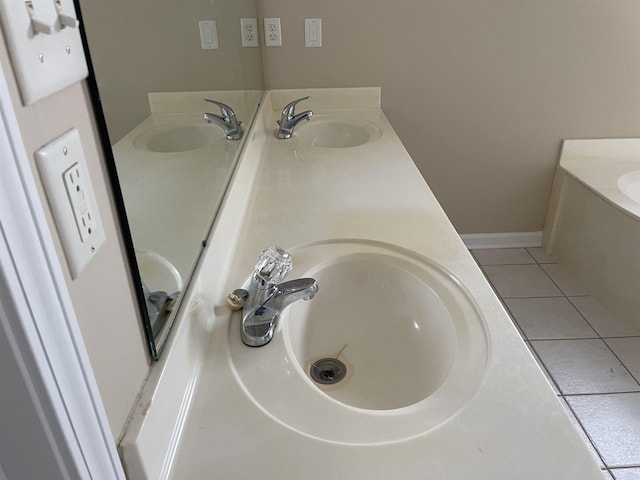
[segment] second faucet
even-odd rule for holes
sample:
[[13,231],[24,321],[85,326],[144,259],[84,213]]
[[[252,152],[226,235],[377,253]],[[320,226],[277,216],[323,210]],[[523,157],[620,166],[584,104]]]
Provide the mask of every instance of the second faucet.
[[308,110],[296,115],[295,112],[295,106],[301,101],[311,98],[308,96],[296,100],[286,105],[282,111],[281,120],[278,121],[279,127],[277,134],[277,138],[282,139],[288,139],[292,136],[294,128],[303,120],[310,120],[313,114],[311,110]]

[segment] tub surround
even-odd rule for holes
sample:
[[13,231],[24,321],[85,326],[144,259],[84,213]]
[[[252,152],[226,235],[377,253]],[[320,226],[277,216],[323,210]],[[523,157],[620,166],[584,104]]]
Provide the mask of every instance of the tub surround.
[[[492,290],[381,111],[378,88],[322,90],[274,91],[266,95],[209,244],[186,297],[187,304],[160,362],[155,367],[121,446],[127,469],[132,478],[231,478],[400,478],[407,479],[440,478],[450,480],[470,478],[536,480],[541,478],[594,480],[604,478]],[[293,252],[294,269],[290,278],[297,276],[295,253],[314,243],[331,241],[389,244],[442,265],[462,284],[481,316],[486,337],[487,360],[474,393],[456,413],[404,440],[327,440],[291,427],[258,403],[239,375],[234,349],[245,348],[244,357],[254,355],[256,369],[278,348],[277,344],[252,349],[240,345],[240,314],[228,312],[224,300],[227,292],[245,283],[262,248],[275,244]],[[314,114],[374,123],[382,132],[379,138],[354,148],[323,148],[307,144],[302,133],[313,121],[301,124],[291,140],[275,140],[276,121],[284,103],[307,95]],[[281,399],[296,410],[295,396]],[[390,417],[405,415],[403,409],[386,412]],[[282,341],[282,324],[272,342]],[[306,394],[325,395],[318,390]]]
[[640,266],[638,248],[640,244],[640,204],[632,199],[633,192],[624,192],[628,180],[640,170],[640,138],[622,139],[568,140],[564,142],[560,160],[557,170],[545,226],[543,244],[546,251],[575,276],[588,292],[620,318],[640,329],[640,298],[636,287],[640,281]]

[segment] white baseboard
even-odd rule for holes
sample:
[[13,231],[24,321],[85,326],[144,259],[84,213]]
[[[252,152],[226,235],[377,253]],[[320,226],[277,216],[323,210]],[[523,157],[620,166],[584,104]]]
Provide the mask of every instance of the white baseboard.
[[461,238],[468,249],[483,249],[506,248],[540,247],[542,244],[543,231],[537,231],[535,232],[516,232],[494,233],[470,234],[460,234]]

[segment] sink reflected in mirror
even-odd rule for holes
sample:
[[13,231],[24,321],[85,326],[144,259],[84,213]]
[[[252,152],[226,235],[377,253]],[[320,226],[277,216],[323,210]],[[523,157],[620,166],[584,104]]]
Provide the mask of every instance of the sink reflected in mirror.
[[133,140],[133,144],[136,148],[158,153],[170,153],[185,152],[202,148],[211,145],[215,142],[224,140],[223,131],[218,127],[200,122],[196,123],[181,124],[181,123],[157,126],[141,134]]
[[230,353],[235,373],[256,405],[283,424],[301,434],[337,443],[368,444],[398,441],[424,434],[451,418],[469,402],[481,384],[488,359],[489,346],[485,322],[471,297],[457,279],[439,264],[397,246],[363,240],[337,240],[291,249],[294,266],[291,276],[314,277],[319,285],[318,294],[309,302],[297,302],[284,311],[272,342],[259,350],[242,344],[236,321],[230,331]]
[[359,146],[373,142],[379,138],[382,134],[380,128],[373,123],[359,119],[347,119],[338,116],[318,114],[320,115],[314,115],[310,122],[305,122],[299,126],[294,134],[298,141],[315,147],[328,148],[350,148]]
[[[264,86],[262,70],[262,50],[258,48],[243,48],[239,31],[240,18],[255,18],[259,17],[257,0],[172,2],[165,0],[124,1],[74,0],[75,9],[79,15],[82,34],[86,36],[85,48],[90,67],[89,84],[110,178],[139,307],[152,358],[158,358],[179,308],[182,294],[162,328],[150,325],[146,297],[143,286],[147,282],[137,266],[146,260],[136,258],[135,252],[145,250],[156,252],[177,270],[184,282],[180,294],[186,289],[231,176],[243,141],[228,142],[221,127],[205,122],[201,116],[212,108],[203,99],[221,100],[220,92],[229,93],[222,100],[237,112],[241,110],[243,123],[248,128],[259,103]],[[199,20],[216,19],[220,49],[202,49],[199,40]],[[195,114],[193,122],[155,124],[143,131],[137,127],[159,112],[190,113]],[[135,130],[138,138],[128,138],[124,157],[121,141]],[[177,94],[177,100],[168,107],[164,93]]]

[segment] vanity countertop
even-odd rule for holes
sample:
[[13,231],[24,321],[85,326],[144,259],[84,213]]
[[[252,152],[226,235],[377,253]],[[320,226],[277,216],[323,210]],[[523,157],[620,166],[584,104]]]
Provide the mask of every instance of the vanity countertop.
[[[342,103],[323,91],[291,91],[269,92],[256,126],[273,132],[283,104],[289,100],[311,94],[310,102],[297,108],[312,108],[317,120],[328,114],[373,123],[379,127],[382,135],[376,140],[354,148],[321,148],[301,140],[305,124],[300,125],[292,140],[278,140],[267,134],[258,162],[256,178],[225,284],[215,295],[215,324],[197,382],[169,478],[272,479],[386,479],[595,480],[604,477],[510,319],[374,99],[358,103],[357,89]],[[262,248],[275,244],[294,252],[302,246],[329,239],[361,239],[392,244],[436,261],[461,281],[482,314],[487,332],[489,357],[483,378],[475,394],[461,410],[440,425],[423,434],[402,441],[361,444],[328,441],[292,430],[259,405],[239,380],[229,355],[230,340],[239,335],[240,313],[229,315],[223,305],[224,293],[245,283]],[[257,368],[270,345],[252,350]],[[364,89],[369,98],[375,89]],[[199,275],[207,274],[203,265]]]

